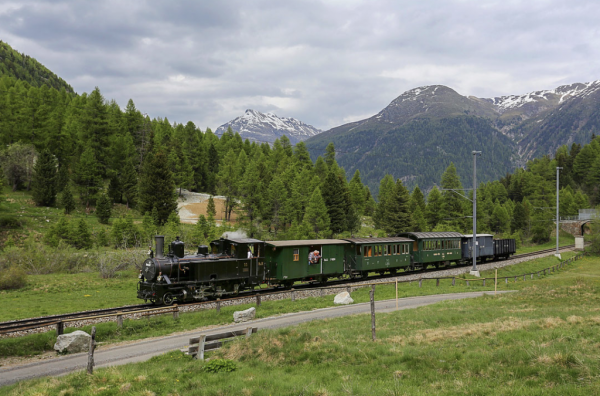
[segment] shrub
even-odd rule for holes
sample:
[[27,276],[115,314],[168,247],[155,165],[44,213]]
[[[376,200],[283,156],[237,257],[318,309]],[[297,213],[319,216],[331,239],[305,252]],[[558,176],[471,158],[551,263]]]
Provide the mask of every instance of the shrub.
[[0,290],[14,289],[18,289],[26,285],[27,279],[27,274],[23,269],[14,265],[9,268],[1,270],[0,273]]
[[101,277],[104,278],[113,278],[119,270],[121,271],[131,267],[135,267],[140,269],[142,264],[146,257],[145,251],[141,250],[137,250],[129,249],[131,250],[126,250],[101,254],[97,258],[96,264]]
[[27,274],[46,274],[60,272],[66,272],[75,273],[91,267],[96,263],[98,254],[95,252],[81,252],[67,245],[64,241],[60,241],[56,249],[39,243],[27,242],[25,247],[21,248],[15,247],[6,248],[4,252],[0,257],[0,271],[15,267],[23,269]]
[[23,221],[21,220],[17,217],[13,215],[1,215],[0,218],[0,228],[5,229],[14,229],[21,228],[23,225]]
[[203,370],[207,372],[215,373],[224,372],[234,372],[237,368],[236,364],[233,361],[225,359],[215,359],[210,361],[204,365]]

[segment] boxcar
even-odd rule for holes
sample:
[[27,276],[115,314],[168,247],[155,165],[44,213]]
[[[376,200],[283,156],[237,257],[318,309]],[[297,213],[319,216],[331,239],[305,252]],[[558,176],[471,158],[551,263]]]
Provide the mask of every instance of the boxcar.
[[448,264],[451,262],[459,262],[462,257],[461,247],[460,245],[463,234],[456,232],[408,232],[402,233],[397,236],[409,238],[413,241],[412,251],[413,267],[425,268],[429,265],[433,265],[437,267]]
[[[476,256],[480,261],[484,261],[487,259],[492,259],[494,256],[494,246],[493,235],[489,234],[477,234],[476,239],[477,244],[476,247]],[[462,253],[463,259],[472,260],[472,253],[473,235],[472,234],[468,235],[463,236],[461,245],[462,247]]]
[[516,243],[515,239],[495,239],[494,242],[494,254],[496,258],[507,258],[516,252]]
[[[273,283],[278,283],[286,287],[297,281],[306,281],[315,280],[323,282],[329,278],[343,276],[345,267],[344,263],[345,253],[345,247],[351,243],[345,240],[327,239],[320,240],[304,240],[270,241],[266,242],[265,260],[269,273],[269,280]],[[311,264],[309,260],[309,252],[319,251],[321,258],[317,263]]]
[[408,268],[411,263],[411,254],[412,240],[407,238],[395,237],[388,238],[360,238],[344,239],[351,243],[347,247],[346,261],[347,271],[351,276],[357,276],[366,277],[369,272],[376,272],[382,274],[387,271],[394,273],[401,268]]

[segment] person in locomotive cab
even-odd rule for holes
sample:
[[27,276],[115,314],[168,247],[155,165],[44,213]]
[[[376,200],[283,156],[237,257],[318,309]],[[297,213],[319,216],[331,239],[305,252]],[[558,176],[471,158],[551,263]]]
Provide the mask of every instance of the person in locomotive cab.
[[316,251],[310,253],[308,258],[309,260],[309,265],[313,264],[317,264],[320,258],[319,252],[318,250],[314,250]]
[[150,258],[154,258],[154,253],[152,249],[152,247],[150,244],[148,247],[149,249],[147,253],[149,257]]
[[253,258],[253,256],[252,252],[250,248],[248,248],[247,257],[249,259]]

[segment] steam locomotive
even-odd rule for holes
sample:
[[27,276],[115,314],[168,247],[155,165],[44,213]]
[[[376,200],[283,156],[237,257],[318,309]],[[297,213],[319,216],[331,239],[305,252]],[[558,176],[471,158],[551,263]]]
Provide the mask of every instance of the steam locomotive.
[[199,245],[195,254],[185,255],[185,243],[177,238],[168,245],[168,253],[164,255],[164,236],[155,236],[156,256],[145,260],[140,271],[137,292],[137,298],[157,304],[170,305],[174,302],[197,301],[237,294],[264,284],[274,287],[290,288],[295,282],[314,282],[325,283],[328,279],[355,278],[367,278],[369,274],[394,274],[400,271],[414,271],[433,266],[437,268],[452,265],[462,265],[470,263],[474,255],[479,262],[509,257],[516,252],[515,239],[494,239],[490,234],[478,234],[476,238],[475,251],[473,251],[473,237],[456,232],[406,232],[395,237],[306,240],[265,241],[249,238],[223,238],[211,242],[210,246]]

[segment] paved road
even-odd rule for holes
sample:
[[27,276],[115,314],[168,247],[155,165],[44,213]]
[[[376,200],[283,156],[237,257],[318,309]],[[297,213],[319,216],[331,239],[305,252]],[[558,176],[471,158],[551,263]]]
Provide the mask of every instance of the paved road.
[[[345,306],[340,306],[284,315],[276,317],[261,319],[241,324],[223,326],[206,331],[198,332],[193,332],[161,338],[136,342],[129,344],[97,349],[94,356],[96,367],[116,366],[129,363],[146,361],[153,356],[170,351],[187,347],[190,337],[200,334],[210,334],[245,329],[250,325],[259,329],[284,327],[314,320],[337,317],[370,312],[370,303],[362,303]],[[87,364],[87,353],[80,353],[29,364],[4,368],[0,368],[0,387],[20,381],[45,376],[54,376],[66,374],[78,370],[84,370]],[[472,292],[405,298],[399,300],[399,309],[409,309],[427,305],[442,301],[478,297],[484,294],[493,294],[493,292]],[[376,301],[376,313],[395,311],[395,300]]]

